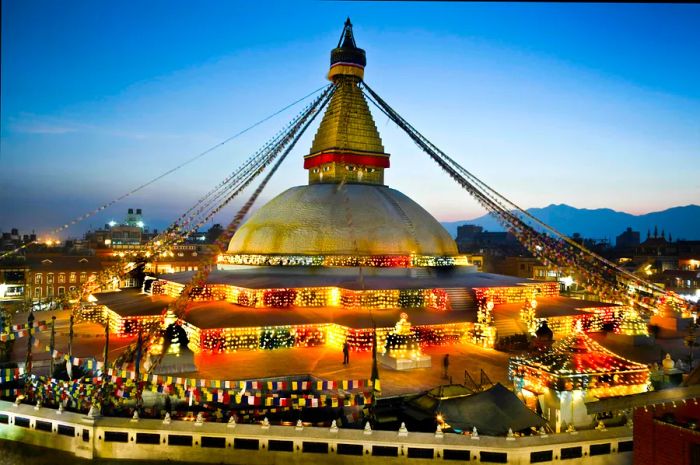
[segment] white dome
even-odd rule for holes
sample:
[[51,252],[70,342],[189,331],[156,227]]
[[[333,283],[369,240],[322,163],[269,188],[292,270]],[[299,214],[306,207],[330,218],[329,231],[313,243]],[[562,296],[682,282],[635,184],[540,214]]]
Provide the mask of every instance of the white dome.
[[228,254],[301,255],[409,255],[454,256],[458,254],[456,243],[442,225],[424,209],[401,192],[384,186],[363,184],[314,184],[290,188],[261,207],[236,233],[231,240],[228,249]]

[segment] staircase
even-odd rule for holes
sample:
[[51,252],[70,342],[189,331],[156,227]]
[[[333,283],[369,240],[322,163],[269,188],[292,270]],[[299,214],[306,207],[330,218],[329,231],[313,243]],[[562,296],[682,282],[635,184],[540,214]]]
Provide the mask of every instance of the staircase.
[[449,301],[449,306],[451,310],[460,311],[470,310],[471,311],[476,311],[477,306],[472,293],[465,288],[445,288]]
[[518,317],[507,316],[503,315],[500,316],[496,314],[494,316],[494,325],[497,331],[497,337],[500,338],[516,334],[528,333],[527,325]]

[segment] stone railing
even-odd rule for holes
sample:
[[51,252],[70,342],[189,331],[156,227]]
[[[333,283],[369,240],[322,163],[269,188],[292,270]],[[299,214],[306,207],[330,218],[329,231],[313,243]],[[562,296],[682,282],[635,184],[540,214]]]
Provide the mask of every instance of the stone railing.
[[363,462],[382,463],[432,463],[437,460],[449,463],[506,463],[516,465],[558,462],[591,465],[632,464],[632,430],[628,427],[618,427],[610,429],[514,438],[480,436],[478,439],[465,435],[359,430],[355,429],[214,423],[172,420],[168,423],[161,420],[100,417],[92,418],[79,414],[0,401],[0,438],[64,451],[86,458],[146,460],[151,459],[178,461],[241,464],[354,464]]

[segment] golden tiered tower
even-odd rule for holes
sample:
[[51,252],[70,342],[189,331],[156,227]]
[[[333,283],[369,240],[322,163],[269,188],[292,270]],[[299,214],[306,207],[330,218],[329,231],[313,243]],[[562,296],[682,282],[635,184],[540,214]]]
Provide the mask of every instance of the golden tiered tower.
[[385,152],[378,132],[359,84],[363,78],[366,63],[365,52],[356,46],[352,30],[352,25],[348,18],[337,47],[331,51],[331,66],[328,77],[336,85],[336,90],[326,111],[314,139],[309,155],[305,157],[304,167],[309,170],[309,184],[346,182],[351,183],[384,184],[383,171],[389,167],[389,155]]

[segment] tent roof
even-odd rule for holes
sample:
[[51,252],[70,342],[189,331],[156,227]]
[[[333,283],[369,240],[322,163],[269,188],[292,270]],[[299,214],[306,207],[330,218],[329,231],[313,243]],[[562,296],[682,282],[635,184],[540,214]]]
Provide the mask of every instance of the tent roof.
[[560,376],[568,376],[576,374],[585,374],[610,373],[649,370],[645,365],[626,359],[610,351],[590,338],[583,331],[576,331],[563,339],[553,344],[551,348],[545,352],[528,357],[517,357],[512,359],[512,364],[529,366]]
[[438,413],[442,414],[446,421],[451,427],[469,431],[475,426],[480,434],[489,435],[505,435],[510,427],[515,431],[520,431],[533,427],[539,427],[545,424],[545,420],[527,407],[515,394],[497,382],[493,387],[481,392],[466,396],[462,395],[448,398],[439,398],[429,392],[413,400],[408,405],[417,411],[412,415],[422,419],[428,416],[435,417]]

